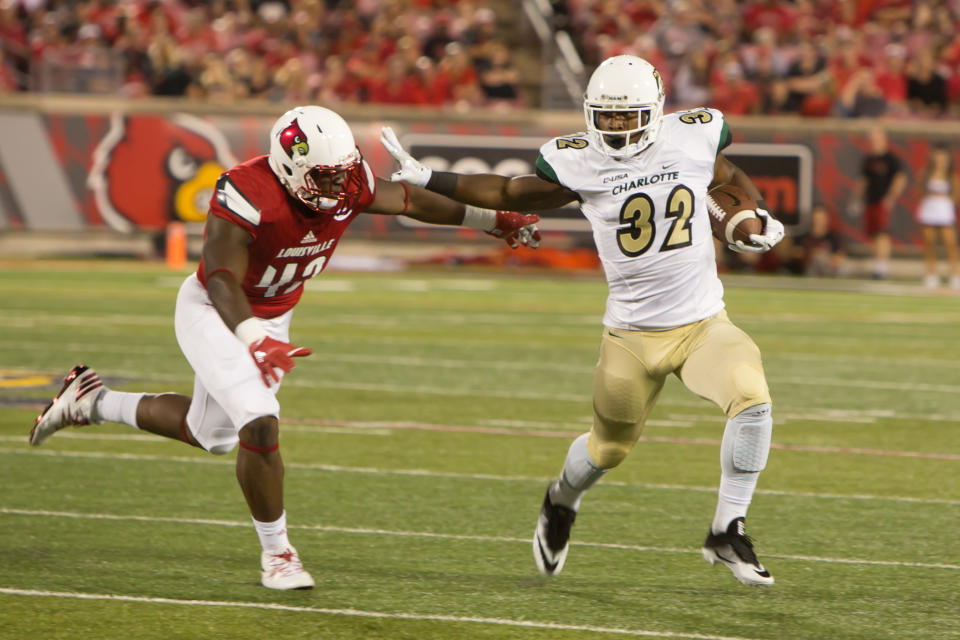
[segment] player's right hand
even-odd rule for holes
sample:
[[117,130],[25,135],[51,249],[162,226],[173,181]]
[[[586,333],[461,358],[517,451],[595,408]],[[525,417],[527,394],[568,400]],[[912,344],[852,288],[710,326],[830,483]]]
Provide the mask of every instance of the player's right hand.
[[296,346],[266,336],[250,344],[249,351],[260,372],[263,383],[268,387],[273,383],[279,383],[280,377],[274,369],[279,369],[288,374],[295,364],[292,358],[307,356],[312,353],[311,349]]
[[432,174],[432,170],[422,164],[410,155],[401,145],[391,127],[382,126],[380,140],[383,146],[397,162],[400,166],[399,170],[391,174],[391,180],[395,182],[402,181],[416,186],[425,187]]

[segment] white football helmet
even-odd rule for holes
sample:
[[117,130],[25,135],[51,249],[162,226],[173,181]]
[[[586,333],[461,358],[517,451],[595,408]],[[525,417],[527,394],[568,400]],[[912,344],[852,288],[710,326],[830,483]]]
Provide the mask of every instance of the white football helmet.
[[[589,137],[598,149],[608,156],[616,158],[631,157],[642,151],[655,141],[661,126],[665,93],[663,83],[658,70],[644,59],[629,55],[619,55],[607,59],[600,64],[590,77],[584,97],[584,110]],[[619,112],[628,120],[621,128],[602,128],[598,122],[598,115]],[[630,127],[629,121],[635,113],[637,125]]]
[[321,213],[337,214],[352,209],[368,185],[361,153],[356,146],[352,132],[342,117],[333,111],[320,106],[300,106],[287,112],[276,121],[270,133],[269,165],[277,177],[285,186],[291,195],[311,209]]

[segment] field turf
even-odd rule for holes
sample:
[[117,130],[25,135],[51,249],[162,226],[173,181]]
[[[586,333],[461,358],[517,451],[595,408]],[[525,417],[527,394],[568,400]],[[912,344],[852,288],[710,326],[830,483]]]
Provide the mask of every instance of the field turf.
[[564,573],[549,580],[536,574],[530,540],[546,482],[558,472],[571,438],[590,428],[592,379],[605,292],[601,277],[553,278],[515,273],[325,274],[312,283],[294,317],[293,341],[316,351],[289,375],[280,394],[287,508],[292,540],[317,581],[315,591],[274,593],[257,585],[259,546],[232,470],[234,454],[218,457],[117,424],[64,430],[39,449],[27,447],[26,434],[72,364],[85,361],[118,390],[191,392],[192,375],[173,338],[173,304],[182,274],[135,262],[3,262],[0,273],[0,639],[461,639],[717,638],[802,640],[960,637],[960,297],[905,291],[901,295],[781,288],[781,280],[731,281],[726,296],[730,317],[760,345],[774,400],[774,446],[747,522],[761,559],[777,580],[771,589],[742,587],[725,568],[706,565],[698,551],[713,515],[723,417],[716,408],[670,380],[637,448],[584,499]]

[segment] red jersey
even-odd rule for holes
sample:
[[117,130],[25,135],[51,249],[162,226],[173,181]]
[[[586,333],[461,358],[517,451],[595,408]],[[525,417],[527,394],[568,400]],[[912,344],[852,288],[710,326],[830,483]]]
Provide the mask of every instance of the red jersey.
[[[365,161],[366,185],[356,207],[338,215],[313,212],[293,198],[269,167],[268,156],[263,155],[237,165],[220,176],[210,203],[209,215],[215,215],[241,227],[254,238],[248,246],[249,258],[248,267],[241,284],[255,315],[262,318],[276,317],[293,308],[302,295],[304,281],[323,271],[339,240],[352,220],[372,204],[375,197],[375,177]],[[201,259],[197,274],[200,282],[206,286],[204,263]]]

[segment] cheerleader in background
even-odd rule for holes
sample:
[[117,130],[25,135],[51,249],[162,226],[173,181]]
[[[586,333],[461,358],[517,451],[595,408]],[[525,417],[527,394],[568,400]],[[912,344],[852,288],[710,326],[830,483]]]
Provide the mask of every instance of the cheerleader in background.
[[917,210],[917,219],[922,228],[923,233],[926,270],[924,285],[929,288],[936,288],[940,283],[937,266],[937,240],[939,236],[946,250],[950,273],[949,283],[951,288],[960,290],[960,260],[958,256],[956,225],[956,216],[957,202],[960,197],[960,177],[954,172],[953,159],[947,146],[932,146],[929,164],[924,173],[924,193]]

